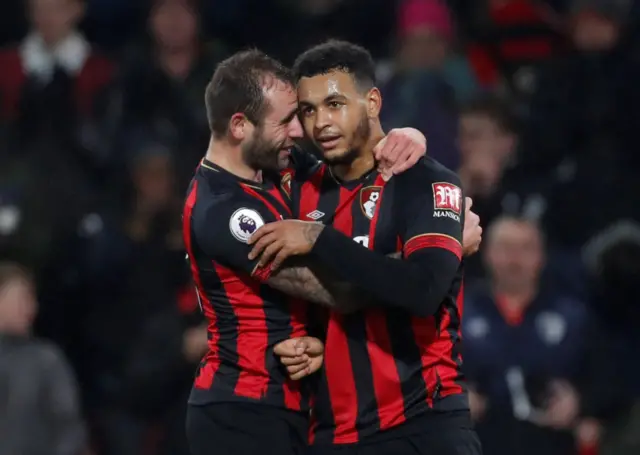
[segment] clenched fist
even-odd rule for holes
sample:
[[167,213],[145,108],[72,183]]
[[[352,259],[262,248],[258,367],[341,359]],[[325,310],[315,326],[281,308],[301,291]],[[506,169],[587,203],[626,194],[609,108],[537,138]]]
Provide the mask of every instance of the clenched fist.
[[324,345],[319,339],[312,337],[306,336],[304,337],[292,338],[281,342],[274,347],[274,353],[280,357],[280,361],[286,368],[291,379],[295,380],[299,380],[317,371],[322,365],[323,361]]

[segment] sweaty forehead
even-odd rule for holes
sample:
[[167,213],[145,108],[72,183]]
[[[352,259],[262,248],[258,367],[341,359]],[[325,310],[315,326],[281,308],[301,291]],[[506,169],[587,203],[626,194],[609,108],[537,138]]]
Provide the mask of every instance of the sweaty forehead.
[[350,97],[354,95],[357,91],[354,81],[351,75],[342,71],[333,71],[326,74],[321,74],[314,76],[301,78],[298,85],[298,96],[301,102],[316,102],[330,96],[340,95]]

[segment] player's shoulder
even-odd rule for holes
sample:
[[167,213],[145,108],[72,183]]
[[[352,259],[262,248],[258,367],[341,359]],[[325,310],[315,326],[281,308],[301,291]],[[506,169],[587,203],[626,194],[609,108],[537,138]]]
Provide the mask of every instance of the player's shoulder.
[[212,211],[223,211],[226,207],[231,207],[244,200],[248,200],[252,197],[243,190],[238,183],[224,178],[216,178],[215,174],[206,177],[199,171],[193,179],[188,190],[189,195],[195,194],[195,201],[193,215],[199,215],[206,214]]
[[235,185],[199,188],[197,200],[191,215],[192,228],[196,238],[200,241],[221,235],[225,235],[230,232],[237,240],[246,242],[251,235],[265,223],[274,221],[277,219],[263,200],[244,190],[239,184]]
[[295,169],[293,168],[287,169],[282,173],[283,183],[287,180],[294,183],[303,183],[310,180],[315,176],[323,174],[327,165],[321,161],[319,161],[314,164],[310,166],[303,169]]
[[427,156],[422,158],[411,168],[401,174],[394,176],[398,186],[402,187],[408,190],[414,190],[420,188],[430,188],[435,191],[435,185],[441,183],[455,186],[459,188],[461,186],[459,177],[455,172],[449,169],[437,161]]

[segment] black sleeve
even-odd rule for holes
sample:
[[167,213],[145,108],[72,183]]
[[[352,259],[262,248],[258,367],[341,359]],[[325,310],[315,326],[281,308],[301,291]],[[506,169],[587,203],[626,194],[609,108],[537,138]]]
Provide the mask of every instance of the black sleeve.
[[247,242],[251,235],[266,223],[273,222],[287,217],[283,214],[275,214],[262,202],[248,195],[240,197],[234,194],[217,195],[213,200],[203,207],[196,206],[192,221],[192,230],[194,234],[194,241],[207,257],[224,265],[247,273],[261,282],[265,282],[269,277],[271,268],[256,269],[259,259],[249,260],[248,255],[253,248]]
[[312,150],[313,145],[306,145],[298,146],[294,147],[292,151],[292,160],[293,168],[296,174],[306,174],[311,169],[318,164],[319,160],[316,154]]
[[462,235],[464,200],[457,177],[448,172],[432,174],[402,191],[395,191],[393,204],[397,207],[398,222],[402,223],[401,238],[403,245],[403,260],[392,259],[365,248],[330,227],[326,227],[317,240],[312,253],[342,279],[370,292],[381,302],[405,309],[419,316],[427,316],[435,313],[445,297],[458,271],[462,255]]
[[329,319],[329,314],[328,309],[318,305],[308,305],[307,314],[308,317],[307,322],[307,329],[308,335],[320,339],[323,343],[326,341],[326,337]]

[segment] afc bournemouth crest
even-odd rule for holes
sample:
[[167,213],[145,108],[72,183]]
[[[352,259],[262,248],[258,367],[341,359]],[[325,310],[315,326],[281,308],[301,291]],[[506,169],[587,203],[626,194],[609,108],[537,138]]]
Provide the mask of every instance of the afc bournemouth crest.
[[382,190],[382,186],[369,186],[361,189],[360,194],[360,205],[363,212],[366,217],[371,220],[374,216],[377,205],[381,195]]
[[281,188],[290,199],[291,197],[291,184],[292,176],[291,172],[287,172],[282,175],[281,182]]

